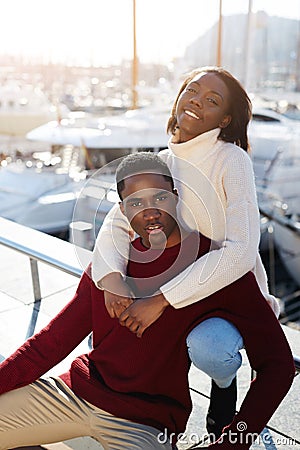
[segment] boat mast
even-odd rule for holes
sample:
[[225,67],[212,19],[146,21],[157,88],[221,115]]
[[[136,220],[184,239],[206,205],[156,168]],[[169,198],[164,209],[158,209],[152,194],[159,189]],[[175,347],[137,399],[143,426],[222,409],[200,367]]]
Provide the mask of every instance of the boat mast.
[[132,72],[132,109],[137,109],[138,105],[138,96],[137,92],[138,76],[138,60],[137,55],[136,34],[136,0],[133,0],[133,51]]
[[248,89],[249,87],[249,76],[250,54],[251,37],[252,19],[252,0],[248,0],[248,6],[247,21],[245,38],[244,53],[244,70],[243,83],[245,88]]
[[217,66],[221,66],[222,62],[222,19],[223,21],[222,14],[222,0],[219,0],[219,14],[218,27],[217,46]]
[[298,15],[298,29],[297,44],[296,63],[295,79],[296,83],[295,84],[295,90],[296,92],[300,92],[300,76],[299,72],[300,68],[300,20]]

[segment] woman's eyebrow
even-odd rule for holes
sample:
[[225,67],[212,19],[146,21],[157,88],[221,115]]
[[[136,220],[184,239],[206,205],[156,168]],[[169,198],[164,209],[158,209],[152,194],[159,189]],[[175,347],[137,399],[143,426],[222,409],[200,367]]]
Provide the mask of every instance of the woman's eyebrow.
[[219,96],[222,100],[224,100],[223,95],[216,91],[212,90],[211,92],[215,95]]
[[[218,96],[224,101],[223,95],[217,91],[211,90],[208,88],[208,91],[213,94]],[[201,83],[196,81],[192,81],[186,86],[190,86],[194,84],[195,84],[199,87],[201,87]]]
[[196,81],[191,81],[186,85],[188,86],[192,86],[190,85],[197,84],[195,85],[199,86],[201,85]]

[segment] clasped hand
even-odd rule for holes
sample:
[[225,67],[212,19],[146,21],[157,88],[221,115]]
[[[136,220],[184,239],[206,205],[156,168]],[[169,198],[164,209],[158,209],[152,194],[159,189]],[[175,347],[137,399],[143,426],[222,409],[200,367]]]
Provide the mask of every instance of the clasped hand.
[[133,303],[132,295],[128,285],[123,279],[120,273],[110,273],[101,280],[101,286],[104,292],[104,296],[105,304],[107,310],[111,318],[119,318],[120,314],[129,306]]
[[121,293],[118,289],[118,294],[110,291],[105,290],[104,293],[105,306],[111,318],[119,318],[122,312],[133,303],[133,299],[131,298],[131,294],[129,289],[124,288],[124,289]]
[[103,278],[101,285],[104,291],[104,297],[106,308],[111,318],[118,318],[121,325],[126,327],[131,331],[136,334],[137,337],[141,337],[145,330],[158,319],[169,304],[162,293],[160,293],[151,297],[140,299],[134,301],[129,287],[119,273],[112,273]]
[[163,294],[159,294],[148,298],[139,299],[133,302],[130,306],[125,309],[119,317],[119,321],[122,326],[126,326],[129,330],[136,334],[137,337],[141,337],[145,330],[152,324],[161,316],[168,304]]

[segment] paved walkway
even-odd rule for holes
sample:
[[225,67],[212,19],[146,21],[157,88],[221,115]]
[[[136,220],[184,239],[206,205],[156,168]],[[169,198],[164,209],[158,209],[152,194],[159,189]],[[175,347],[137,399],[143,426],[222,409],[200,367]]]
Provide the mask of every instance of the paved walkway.
[[[0,245],[0,271],[1,275],[0,288],[0,355],[6,357],[18,347],[26,338],[30,321],[34,312],[29,260],[27,257]],[[297,376],[291,390],[270,421],[270,425],[273,431],[265,439],[266,444],[261,443],[253,445],[252,449],[273,449],[300,450],[300,376]],[[42,296],[41,306],[37,316],[36,331],[46,325],[49,321],[72,297],[78,283],[78,278],[66,274],[43,264],[39,264]],[[199,394],[192,391],[194,406],[193,412],[188,423],[186,434],[178,445],[179,450],[189,449],[197,439],[205,434],[205,417],[207,409],[210,379],[192,367],[190,374],[190,386],[200,392]],[[54,450],[62,450],[67,448],[77,450],[99,450],[103,448],[89,438],[69,440],[63,444],[55,444],[44,446],[42,448]],[[246,356],[243,354],[244,360],[238,375],[239,395],[239,405],[242,400],[248,388],[250,380],[250,370]],[[87,341],[84,341],[66,360],[51,370],[52,375],[62,373],[76,354],[87,351]],[[284,327],[294,353],[300,356],[300,331]],[[298,443],[291,443],[294,438]],[[37,449],[41,447],[34,447],[31,449]]]

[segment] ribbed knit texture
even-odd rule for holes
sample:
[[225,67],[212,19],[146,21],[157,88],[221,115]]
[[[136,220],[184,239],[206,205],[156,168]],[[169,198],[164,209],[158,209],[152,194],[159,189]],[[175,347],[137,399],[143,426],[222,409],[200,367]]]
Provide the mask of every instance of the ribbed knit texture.
[[[185,340],[188,333],[200,322],[210,317],[221,317],[233,323],[242,334],[250,363],[257,374],[256,380],[252,383],[238,413],[229,429],[236,434],[239,422],[244,421],[247,426],[245,433],[259,433],[267,423],[291,385],[294,375],[293,358],[280,324],[265,301],[258,287],[253,274],[249,272],[242,278],[202,301],[181,309],[167,307],[161,317],[148,328],[140,339],[117,321],[110,318],[105,307],[102,290],[97,289],[87,272],[83,275],[73,300],[42,330],[23,345],[12,355],[0,364],[0,394],[31,383],[58,363],[75,348],[84,337],[93,332],[93,350],[88,354],[77,357],[69,370],[60,377],[78,396],[116,416],[147,425],[177,435],[183,432],[192,407],[188,386],[188,372],[190,363]],[[199,237],[193,234],[179,245],[166,249],[153,263],[129,262],[128,269],[132,286],[140,296],[150,294],[157,289],[157,281],[164,282],[179,271],[181,262],[189,263],[189,256],[199,248]],[[200,255],[208,251],[210,242],[203,236],[200,240]],[[147,251],[138,238],[133,245],[137,251],[146,255]],[[234,446],[224,437],[224,444],[215,444],[214,448],[230,449]],[[238,450],[249,449],[250,443],[234,447]],[[181,257],[177,258],[179,250],[183,249]],[[160,273],[162,278],[156,278]]]
[[[252,162],[248,154],[238,146],[217,139],[220,129],[215,129],[184,143],[176,144],[169,140],[169,148],[159,153],[171,170],[180,199],[178,207],[179,218],[189,229],[197,229],[215,242],[218,248],[196,262],[192,271],[188,269],[180,275],[161,287],[161,290],[170,304],[177,309],[203,299],[233,282],[249,271],[254,273],[261,291],[278,317],[279,311],[278,301],[268,292],[267,276],[258,251],[260,236],[260,224]],[[104,222],[97,238],[93,255],[92,275],[95,283],[111,272],[119,272],[125,274],[128,257],[129,242],[132,232],[128,222],[117,207],[111,210]]]
[[[120,325],[118,319],[111,319],[104,304],[103,292],[96,287],[88,274],[84,273],[74,297],[58,315],[42,330],[23,344],[17,351],[0,364],[0,394],[30,384],[65,358],[92,330],[93,334],[93,350],[88,354],[77,357],[73,362],[69,371],[61,375],[62,380],[79,396],[113,415],[177,434],[183,432],[192,407],[188,385],[188,372],[190,364],[186,347],[185,338],[193,326],[201,320],[197,312],[198,306],[188,309],[183,313],[169,306],[161,317],[139,338],[125,327]],[[128,272],[138,295],[152,294],[158,288],[156,275],[160,274],[164,282],[183,268],[182,264],[188,264],[189,255],[196,251],[196,257],[203,254],[209,250],[210,241],[204,237],[200,239],[198,233],[193,233],[183,243],[166,249],[156,260],[145,263],[129,263]],[[147,251],[138,238],[133,244],[139,253]],[[176,258],[181,250],[182,258]]]

